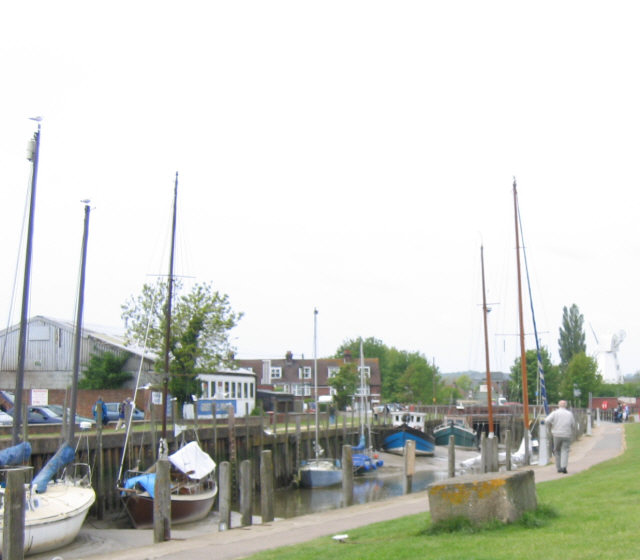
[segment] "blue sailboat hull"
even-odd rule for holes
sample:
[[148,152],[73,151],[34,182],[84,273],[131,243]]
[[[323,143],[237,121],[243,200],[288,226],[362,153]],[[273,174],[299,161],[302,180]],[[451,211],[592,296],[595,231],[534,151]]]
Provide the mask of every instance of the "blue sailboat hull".
[[408,440],[413,440],[415,443],[416,454],[430,456],[434,454],[435,448],[434,444],[430,437],[425,433],[403,424],[392,431],[385,437],[383,445],[384,450],[391,453],[403,454],[405,445]]

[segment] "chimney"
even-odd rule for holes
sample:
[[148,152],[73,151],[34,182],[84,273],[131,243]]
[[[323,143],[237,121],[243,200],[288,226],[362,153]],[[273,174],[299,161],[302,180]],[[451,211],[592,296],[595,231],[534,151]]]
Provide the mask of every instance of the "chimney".
[[287,351],[285,356],[287,363],[291,363],[293,358],[293,355],[291,351]]
[[349,349],[345,349],[343,352],[343,358],[345,363],[347,363],[351,361],[352,357],[351,351]]

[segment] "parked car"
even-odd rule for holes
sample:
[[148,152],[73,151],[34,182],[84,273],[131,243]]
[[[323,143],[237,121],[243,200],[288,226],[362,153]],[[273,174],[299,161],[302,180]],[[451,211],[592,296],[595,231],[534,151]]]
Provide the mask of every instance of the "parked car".
[[[56,404],[50,404],[45,407],[47,408],[62,419],[63,417],[63,406]],[[76,413],[76,424],[80,424],[84,422],[87,422],[91,424],[95,424],[95,420],[92,418],[81,416]],[[67,407],[67,414],[70,414],[70,409]]]
[[[62,418],[56,414],[46,406],[30,406],[27,408],[28,420],[28,424],[62,424]],[[13,417],[13,407],[6,412]]]
[[[120,402],[108,402],[105,403],[107,410],[107,420],[110,422],[117,422],[119,415],[119,411],[118,413]],[[132,420],[144,420],[144,411],[135,406],[132,413]]]
[[4,411],[0,411],[0,425],[4,426],[13,424],[13,418],[11,415]]

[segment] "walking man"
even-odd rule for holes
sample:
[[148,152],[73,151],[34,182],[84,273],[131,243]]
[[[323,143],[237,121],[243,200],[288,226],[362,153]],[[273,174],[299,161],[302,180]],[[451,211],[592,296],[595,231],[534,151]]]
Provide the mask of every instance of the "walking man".
[[558,408],[548,415],[546,419],[546,424],[551,427],[551,432],[553,439],[553,450],[557,472],[566,474],[568,461],[569,450],[575,427],[575,420],[573,415],[567,408],[567,403],[564,399],[558,402]]

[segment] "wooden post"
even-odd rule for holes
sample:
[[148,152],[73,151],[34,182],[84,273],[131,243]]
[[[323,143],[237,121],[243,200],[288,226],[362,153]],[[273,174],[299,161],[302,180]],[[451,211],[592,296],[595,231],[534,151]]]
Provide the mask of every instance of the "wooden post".
[[488,472],[498,472],[499,468],[498,447],[498,439],[495,437],[490,437],[487,439],[488,443]]
[[507,471],[511,471],[512,469],[511,455],[512,439],[512,434],[511,430],[507,430],[505,436],[505,466]]
[[488,472],[488,460],[487,439],[484,430],[481,434],[481,439],[480,443],[481,451],[481,468],[479,472],[484,473]]
[[[6,476],[6,487],[4,501],[4,523],[2,541],[2,557],[6,560],[22,560],[24,557],[24,538],[26,502],[25,497],[25,487],[27,468],[15,468],[7,471]],[[27,423],[25,416],[25,424]]]
[[454,434],[449,436],[448,451],[448,474],[449,478],[455,477],[455,438]]
[[218,440],[217,438],[218,434],[217,429],[217,417],[216,404],[214,401],[212,404],[212,421],[213,427],[214,459],[217,455],[217,444]]
[[412,479],[415,472],[415,440],[407,440],[404,447],[403,490],[403,494],[411,493],[412,487]]
[[156,463],[156,475],[154,487],[153,514],[154,538],[154,543],[157,543],[170,540],[171,515],[170,514],[171,505],[170,486],[170,463],[168,459],[168,451],[166,441],[161,438],[158,454],[158,460]]
[[296,424],[295,447],[296,451],[295,452],[295,468],[296,474],[299,470],[301,461],[301,419],[300,415],[296,415]]
[[273,467],[272,454],[271,450],[265,450],[261,453],[260,472],[261,504],[261,511],[262,523],[272,522],[274,519],[274,486]]
[[223,461],[219,467],[219,489],[218,493],[219,515],[219,531],[225,531],[231,528],[231,474],[230,463],[227,461]]
[[102,520],[104,518],[105,508],[105,476],[103,442],[103,413],[102,406],[98,406],[96,409],[96,440],[97,468],[98,468],[96,484],[97,488],[96,505],[96,515],[98,520]]
[[352,445],[342,445],[342,482],[343,502],[346,507],[351,506],[353,502],[354,479],[353,472]]
[[251,468],[251,460],[245,460],[240,463],[240,500],[241,522],[241,526],[248,526],[252,524],[252,491]]
[[157,451],[158,447],[157,434],[157,428],[156,424],[157,420],[156,416],[157,414],[157,405],[150,403],[151,436],[151,440],[153,452],[153,460],[156,461],[157,459]]

